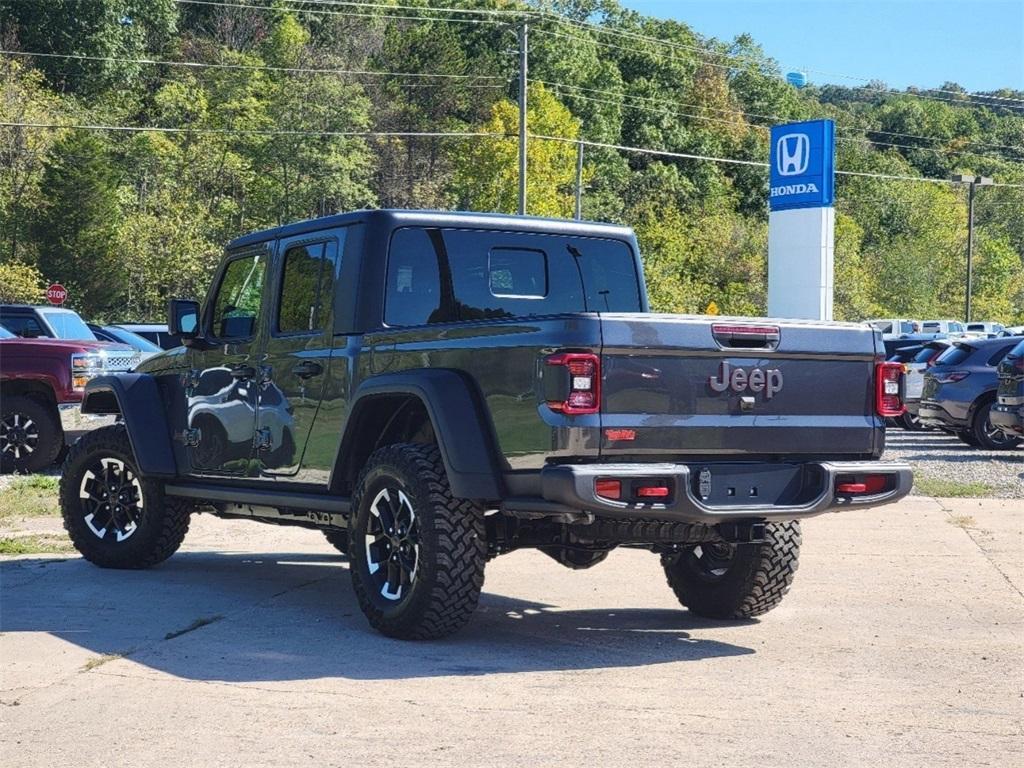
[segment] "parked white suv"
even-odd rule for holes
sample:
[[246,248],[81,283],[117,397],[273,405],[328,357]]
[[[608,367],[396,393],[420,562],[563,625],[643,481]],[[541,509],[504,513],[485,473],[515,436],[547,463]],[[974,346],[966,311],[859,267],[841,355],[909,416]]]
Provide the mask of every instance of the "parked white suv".
[[925,334],[933,334],[962,335],[967,331],[964,323],[954,320],[927,320],[923,322],[921,332]]
[[[883,335],[896,335],[896,336],[920,332],[920,321],[909,319],[873,319],[864,321],[882,332]],[[917,331],[913,326],[918,325]]]

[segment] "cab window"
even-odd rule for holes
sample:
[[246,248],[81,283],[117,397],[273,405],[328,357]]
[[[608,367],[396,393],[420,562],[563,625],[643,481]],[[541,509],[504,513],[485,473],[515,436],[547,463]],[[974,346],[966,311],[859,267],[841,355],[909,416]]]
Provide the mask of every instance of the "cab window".
[[219,340],[239,340],[249,338],[255,333],[256,323],[259,316],[266,266],[265,254],[262,250],[257,253],[241,257],[228,262],[213,302],[212,335]]
[[334,294],[337,249],[334,243],[319,242],[293,246],[286,251],[284,258],[277,321],[277,331],[284,334],[318,331],[325,327],[330,311],[330,303]]

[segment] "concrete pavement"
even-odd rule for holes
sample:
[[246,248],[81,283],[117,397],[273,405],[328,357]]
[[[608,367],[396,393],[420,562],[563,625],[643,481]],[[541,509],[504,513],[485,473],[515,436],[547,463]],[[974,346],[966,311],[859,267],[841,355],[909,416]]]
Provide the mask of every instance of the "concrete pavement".
[[5,766],[340,765],[661,766],[1020,766],[1024,757],[1024,509],[1015,501],[910,498],[895,506],[817,518],[805,523],[801,567],[792,591],[780,607],[757,622],[729,623],[701,620],[678,607],[652,554],[622,549],[591,571],[569,572],[538,552],[519,552],[490,562],[481,607],[466,631],[445,642],[405,644],[372,634],[354,601],[345,564],[316,532],[198,517],[181,553],[149,572],[104,571],[75,558],[24,557],[0,564],[0,763]]

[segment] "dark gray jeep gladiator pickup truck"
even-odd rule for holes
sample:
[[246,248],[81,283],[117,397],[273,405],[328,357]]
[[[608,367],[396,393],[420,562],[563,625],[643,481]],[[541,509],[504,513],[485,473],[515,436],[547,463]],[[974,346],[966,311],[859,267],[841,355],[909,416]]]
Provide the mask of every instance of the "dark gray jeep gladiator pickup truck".
[[745,619],[777,606],[793,579],[800,543],[800,519],[825,512],[894,502],[908,493],[913,478],[907,465],[881,462],[885,417],[900,414],[900,366],[883,362],[882,338],[869,325],[649,314],[640,257],[632,230],[611,225],[495,215],[380,210],[332,216],[248,235],[231,242],[205,302],[171,300],[168,323],[185,345],[144,361],[134,373],[90,380],[81,407],[87,413],[119,414],[121,422],[79,440],[66,460],[61,485],[62,512],[69,535],[82,556],[103,567],[140,568],[160,563],[180,546],[193,512],[317,528],[348,557],[357,599],[373,627],[393,637],[435,639],[462,627],[478,603],[487,559],[522,548],[536,548],[570,568],[590,568],[622,545],[659,554],[669,584],[682,604],[702,616]]

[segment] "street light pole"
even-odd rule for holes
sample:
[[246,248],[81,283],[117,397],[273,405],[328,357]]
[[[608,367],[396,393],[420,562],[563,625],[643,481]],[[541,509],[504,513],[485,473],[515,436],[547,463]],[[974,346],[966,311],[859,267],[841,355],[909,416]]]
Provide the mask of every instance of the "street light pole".
[[988,186],[993,184],[993,180],[989,177],[955,174],[950,179],[957,183],[966,183],[968,187],[968,229],[967,252],[967,266],[965,300],[965,322],[971,322],[971,313],[973,257],[974,213],[975,186]]
[[524,21],[521,25],[519,31],[519,52],[520,56],[519,89],[519,143],[518,150],[519,170],[518,211],[519,215],[525,215],[527,202],[527,92],[528,70],[528,24]]

